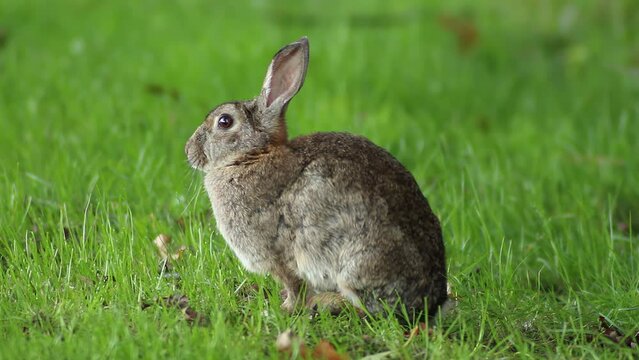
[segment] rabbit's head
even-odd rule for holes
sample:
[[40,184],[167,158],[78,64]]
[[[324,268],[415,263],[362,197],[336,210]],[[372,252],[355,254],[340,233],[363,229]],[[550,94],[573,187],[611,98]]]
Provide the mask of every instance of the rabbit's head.
[[248,154],[259,152],[269,146],[283,145],[288,140],[284,117],[287,106],[294,95],[299,91],[303,84],[309,60],[309,46],[307,38],[303,38],[284,47],[276,53],[268,69],[260,95],[251,100],[223,103],[208,114],[205,120],[186,143],[185,151],[189,162],[194,168],[205,171],[214,168],[228,165]]

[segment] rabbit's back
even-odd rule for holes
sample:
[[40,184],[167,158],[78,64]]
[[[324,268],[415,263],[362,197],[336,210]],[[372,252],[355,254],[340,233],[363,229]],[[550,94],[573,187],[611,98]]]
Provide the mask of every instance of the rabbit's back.
[[337,290],[360,294],[367,308],[375,310],[377,297],[393,302],[398,292],[407,307],[419,308],[423,306],[421,300],[426,295],[429,299],[428,309],[432,309],[444,302],[446,296],[445,257],[440,225],[411,174],[389,153],[363,137],[342,133],[321,133],[294,139],[289,144],[290,149],[300,161],[303,169],[299,178],[284,197],[284,219],[289,219],[294,229],[294,253],[298,273],[319,290]]

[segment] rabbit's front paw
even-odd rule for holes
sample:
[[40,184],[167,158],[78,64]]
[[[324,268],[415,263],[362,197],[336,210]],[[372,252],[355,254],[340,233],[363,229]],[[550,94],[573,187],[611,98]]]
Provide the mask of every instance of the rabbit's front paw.
[[284,301],[281,306],[282,310],[288,313],[292,313],[295,311],[297,302],[298,296],[291,291],[289,290],[283,290],[282,295]]
[[311,310],[315,312],[317,311],[328,312],[333,315],[339,315],[348,305],[348,301],[345,297],[340,294],[336,292],[322,292],[309,297],[306,303],[306,307]]

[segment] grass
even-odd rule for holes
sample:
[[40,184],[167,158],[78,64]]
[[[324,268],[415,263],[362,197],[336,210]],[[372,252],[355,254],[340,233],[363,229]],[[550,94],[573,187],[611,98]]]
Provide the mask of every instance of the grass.
[[[604,314],[629,334],[639,331],[639,104],[639,7],[635,1],[447,1],[423,3],[417,1],[289,2],[242,1],[230,3],[195,1],[4,1],[0,5],[0,331],[3,340],[0,358],[278,358],[274,343],[278,333],[290,327],[311,345],[324,338],[353,358],[388,351],[401,358],[422,357],[448,358],[565,357],[637,358],[637,350],[620,346],[599,335],[598,314]],[[364,135],[388,149],[411,170],[443,223],[451,284],[460,301],[456,309],[438,322],[432,337],[422,333],[408,343],[395,319],[360,320],[350,312],[340,317],[287,316],[279,311],[279,287],[272,279],[245,272],[215,229],[200,177],[187,166],[182,146],[210,108],[223,101],[257,95],[270,57],[280,46],[307,34],[311,42],[311,64],[305,87],[289,108],[289,129],[292,136],[318,131],[347,131]],[[182,280],[168,280],[158,274],[158,257],[151,241],[160,233],[172,234],[174,243],[191,249],[174,265]],[[209,327],[189,326],[178,309],[153,305],[143,310],[140,304],[177,293],[186,294],[193,309],[210,317]]]

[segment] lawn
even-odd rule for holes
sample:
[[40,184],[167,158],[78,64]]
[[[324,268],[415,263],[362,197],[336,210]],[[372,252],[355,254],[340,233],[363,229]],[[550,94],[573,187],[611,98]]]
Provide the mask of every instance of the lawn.
[[[310,348],[324,338],[352,358],[386,352],[396,358],[441,358],[566,357],[637,358],[639,350],[602,334],[601,314],[628,336],[639,332],[639,5],[636,1],[353,1],[176,1],[2,0],[0,8],[0,358],[280,358],[274,343],[279,333],[291,328]],[[433,329],[408,338],[396,319],[360,319],[353,310],[334,318],[322,313],[312,319],[305,313],[290,316],[280,311],[279,285],[272,279],[245,271],[217,232],[200,174],[188,167],[183,145],[211,108],[226,100],[250,98],[258,93],[269,61],[277,49],[303,35],[309,36],[312,57],[304,87],[287,111],[290,137],[318,131],[346,131],[363,135],[389,150],[413,173],[443,225],[450,283],[458,307],[432,323]],[[170,268],[162,268],[153,240],[160,234],[172,236],[171,251],[185,245],[186,249]],[[203,320],[188,321],[188,314],[168,297],[180,295]]]

